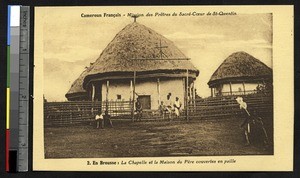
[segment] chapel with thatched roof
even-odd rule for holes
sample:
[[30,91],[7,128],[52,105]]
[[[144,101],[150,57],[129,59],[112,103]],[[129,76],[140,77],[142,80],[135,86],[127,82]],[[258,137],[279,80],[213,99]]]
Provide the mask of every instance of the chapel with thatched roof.
[[267,84],[272,84],[272,69],[258,59],[249,54],[245,52],[235,52],[225,59],[223,62],[212,75],[208,83],[208,84],[211,89],[211,97],[217,96],[234,95],[243,95],[247,94],[256,93],[259,86]]
[[175,46],[173,42],[149,28],[137,22],[133,22],[124,27],[114,38],[101,53],[99,57],[91,66],[87,68],[73,84],[66,96],[68,100],[79,100],[83,98],[78,96],[85,96],[92,101],[112,101],[123,100],[125,101],[134,100],[135,96],[139,98],[144,109],[157,109],[161,101],[167,101],[167,95],[171,96],[173,100],[177,97],[182,101],[186,97],[192,98],[195,97],[195,91],[194,82],[199,74],[199,70],[195,68],[188,58]]

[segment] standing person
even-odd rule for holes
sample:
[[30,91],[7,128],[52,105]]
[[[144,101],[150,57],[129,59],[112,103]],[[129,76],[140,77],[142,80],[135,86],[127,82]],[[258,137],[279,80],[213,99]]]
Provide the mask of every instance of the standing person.
[[104,121],[103,116],[101,111],[100,110],[99,115],[98,113],[95,117],[96,125],[97,130],[100,126],[101,123],[101,128],[105,127],[104,126]]
[[176,99],[174,103],[174,108],[177,119],[180,115],[180,109],[182,105],[181,102],[180,102],[178,97],[176,97]]
[[163,120],[165,118],[166,108],[163,101],[161,101],[161,102],[158,109],[160,114],[161,117],[162,115]]
[[103,116],[104,124],[102,124],[108,126],[109,125],[112,129],[113,127],[113,125],[111,119],[110,120],[111,117],[108,113],[107,109],[105,112],[105,115]]
[[166,109],[167,113],[168,111],[169,116],[168,117],[171,122],[172,118],[173,106],[171,99],[171,94],[170,92],[167,96]]
[[142,106],[138,97],[137,100],[135,104],[136,109],[135,113],[136,111],[136,121],[141,121],[142,113]]
[[243,101],[243,98],[241,97],[237,97],[236,100],[239,105],[240,109],[244,110],[243,111],[244,117],[243,115],[244,119],[244,120],[242,124],[241,125],[241,126],[244,130],[244,132],[246,140],[246,146],[250,145],[249,135],[251,131],[250,125],[251,119],[250,114],[247,109],[247,103]]

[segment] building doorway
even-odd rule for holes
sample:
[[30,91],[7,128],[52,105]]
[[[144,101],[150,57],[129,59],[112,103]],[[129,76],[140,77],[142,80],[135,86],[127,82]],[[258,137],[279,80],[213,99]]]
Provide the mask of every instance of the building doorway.
[[149,95],[139,95],[138,97],[143,109],[151,109],[151,96]]

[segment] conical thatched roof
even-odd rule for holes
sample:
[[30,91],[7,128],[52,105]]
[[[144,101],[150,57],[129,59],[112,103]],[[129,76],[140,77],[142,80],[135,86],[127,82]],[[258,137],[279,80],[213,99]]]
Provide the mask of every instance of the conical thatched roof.
[[[188,59],[171,41],[149,28],[136,22],[133,22],[121,30],[108,45],[103,51],[100,56],[90,68],[84,80],[84,85],[92,79],[98,79],[106,74],[109,75],[112,73],[121,72],[131,72],[135,71],[139,72],[160,71],[169,71],[184,70],[188,69],[197,75],[200,73],[189,60],[177,60],[180,59]],[[160,50],[159,48],[161,42],[161,46],[167,46],[167,48],[160,49],[163,53],[163,60],[161,60]]]
[[87,70],[84,70],[76,80],[72,83],[71,87],[68,92],[67,92],[65,96],[68,98],[84,94],[86,94],[86,90],[84,89],[82,84],[83,84],[84,77],[86,76],[87,72]]
[[208,83],[209,86],[211,86],[218,83],[227,82],[231,82],[235,81],[246,82],[255,81],[268,80],[272,79],[272,69],[270,68],[259,60],[249,54],[245,52],[237,52],[232,54],[224,60],[224,61],[213,74],[209,82]]

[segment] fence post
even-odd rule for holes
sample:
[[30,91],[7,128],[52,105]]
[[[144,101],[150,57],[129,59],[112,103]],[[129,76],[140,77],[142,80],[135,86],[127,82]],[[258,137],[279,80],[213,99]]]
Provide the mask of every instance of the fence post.
[[188,84],[189,80],[188,82],[189,78],[188,80],[189,74],[189,70],[187,69],[186,84],[186,120],[189,121],[188,112],[189,109],[188,104],[188,88],[189,86]]
[[231,82],[229,83],[230,87],[230,95],[232,95],[232,83]]
[[108,100],[109,86],[109,80],[107,80],[106,85],[106,110],[108,113]]
[[246,95],[245,84],[245,82],[241,83],[243,84],[244,95]]
[[161,103],[160,89],[160,80],[161,79],[157,78],[157,85],[158,99],[158,105],[162,104]]
[[195,83],[193,80],[193,89],[192,87],[193,91],[192,89],[193,93],[193,98],[192,96],[193,100],[192,99],[193,106],[193,112],[197,111],[196,110],[196,94],[195,87]]
[[135,91],[136,77],[136,71],[134,71],[133,82],[133,94],[132,109],[132,122],[134,122],[134,106],[135,102],[134,104],[135,100]]

